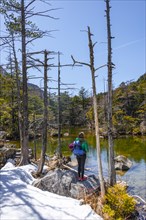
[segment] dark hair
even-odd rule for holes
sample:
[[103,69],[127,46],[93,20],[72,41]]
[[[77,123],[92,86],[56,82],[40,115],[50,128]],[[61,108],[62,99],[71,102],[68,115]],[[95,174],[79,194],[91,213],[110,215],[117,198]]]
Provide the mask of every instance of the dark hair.
[[84,132],[80,132],[78,136],[80,138],[84,138]]

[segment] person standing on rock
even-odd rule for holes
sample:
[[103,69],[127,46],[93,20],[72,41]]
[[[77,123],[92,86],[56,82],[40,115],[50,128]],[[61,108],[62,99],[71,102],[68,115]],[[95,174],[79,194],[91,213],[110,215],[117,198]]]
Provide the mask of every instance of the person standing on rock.
[[78,179],[79,181],[83,181],[87,179],[86,175],[85,177],[84,175],[84,171],[86,158],[86,154],[89,150],[88,144],[86,140],[84,138],[84,132],[80,132],[78,136],[73,143],[73,152],[76,157],[78,164]]

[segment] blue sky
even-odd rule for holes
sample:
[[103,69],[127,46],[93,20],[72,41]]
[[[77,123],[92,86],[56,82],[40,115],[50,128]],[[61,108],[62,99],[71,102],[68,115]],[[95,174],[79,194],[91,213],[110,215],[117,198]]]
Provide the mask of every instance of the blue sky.
[[[68,0],[64,1],[60,0],[57,1],[49,1],[51,4],[51,8],[62,8],[50,13],[50,15],[59,18],[58,20],[54,20],[43,18],[35,18],[36,25],[44,30],[59,30],[52,33],[52,37],[39,40],[34,44],[29,46],[29,51],[34,51],[46,49],[52,51],[58,52],[59,51],[62,53],[61,58],[61,64],[72,64],[71,55],[73,55],[76,60],[89,63],[89,53],[87,32],[87,26],[89,26],[94,36],[92,37],[93,42],[97,42],[94,53],[95,57],[95,66],[96,68],[107,63],[107,40],[106,21],[105,12],[106,6],[104,0],[76,0],[72,1]],[[146,67],[145,63],[146,57],[146,0],[111,0],[110,4],[111,6],[111,28],[112,36],[115,37],[112,41],[113,56],[112,60],[116,67],[113,71],[113,84],[114,88],[118,87],[121,82],[126,82],[132,80],[137,80],[140,76],[146,72]],[[91,75],[89,67],[65,67],[61,69],[61,79],[62,83],[75,83],[76,90],[68,90],[69,92],[74,94],[79,92],[79,90],[82,86],[90,92],[92,90]],[[98,77],[96,79],[97,93],[104,91],[104,85],[107,79],[107,68],[104,68],[97,72]],[[35,4],[37,10],[46,10],[48,6],[37,1]],[[52,79],[57,80],[57,69],[53,69],[48,72],[48,74]],[[29,80],[29,82],[42,86],[40,79],[35,80]],[[43,73],[38,73],[33,69],[28,75],[43,75]],[[56,85],[53,83],[49,82],[49,86],[52,87]],[[57,64],[57,59],[54,59],[55,64]]]

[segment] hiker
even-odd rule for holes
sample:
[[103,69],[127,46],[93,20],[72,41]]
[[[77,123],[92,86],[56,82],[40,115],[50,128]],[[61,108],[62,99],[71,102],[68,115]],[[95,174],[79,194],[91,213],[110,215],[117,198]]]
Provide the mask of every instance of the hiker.
[[84,169],[86,158],[86,153],[89,151],[88,144],[84,138],[84,132],[80,132],[78,136],[73,143],[74,145],[73,152],[75,156],[76,154],[76,158],[78,163],[78,179],[79,181],[83,181],[87,179],[86,175],[85,177],[84,174]]

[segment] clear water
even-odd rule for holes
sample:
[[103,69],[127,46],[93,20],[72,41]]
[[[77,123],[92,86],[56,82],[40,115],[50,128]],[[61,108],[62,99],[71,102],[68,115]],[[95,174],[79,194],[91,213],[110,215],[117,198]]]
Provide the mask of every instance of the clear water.
[[[125,181],[128,185],[129,186],[128,188],[129,194],[133,195],[137,195],[146,200],[146,157],[144,160],[143,156],[145,155],[143,155],[141,160],[137,161],[132,157],[129,156],[128,158],[132,161],[133,165],[132,166],[128,171],[124,172],[117,172],[117,180],[121,180]],[[93,148],[91,148],[86,162],[86,167],[92,168],[91,169],[91,171],[86,171],[86,174],[90,174],[93,173],[96,175],[98,175],[98,170],[96,154],[96,150]],[[108,177],[108,171],[107,154],[107,150],[103,149],[101,154],[102,162],[103,174],[106,180]],[[123,152],[119,154],[117,155],[125,155],[125,153]]]
[[[114,143],[115,155],[123,155],[130,159],[133,163],[132,167],[126,172],[117,173],[117,180],[122,180],[127,182],[128,186],[128,190],[131,195],[137,195],[146,200],[146,137],[124,137],[122,138],[114,139]],[[94,133],[87,131],[85,131],[86,140],[88,141],[89,147],[90,148],[89,152],[87,156],[86,164],[86,168],[90,168],[90,171],[85,171],[87,175],[93,174],[98,175],[97,157],[96,150],[96,146],[95,137]],[[67,137],[62,136],[62,149],[63,155],[68,156],[66,155],[71,156],[72,160],[76,160],[74,156],[71,152],[68,146],[68,144],[72,142],[77,135],[79,130],[77,129],[71,129],[73,130],[68,130],[64,132],[69,132],[70,135]],[[103,139],[101,139],[101,151],[102,165],[104,177],[106,180],[108,177],[108,165],[107,161],[108,157],[108,145],[107,140]],[[49,138],[48,143],[47,154],[52,156],[58,144],[58,142],[57,138]],[[40,154],[42,142],[41,140],[37,140],[37,155],[39,156]],[[32,142],[30,142],[30,147],[34,148],[33,147],[34,144],[32,140]]]

